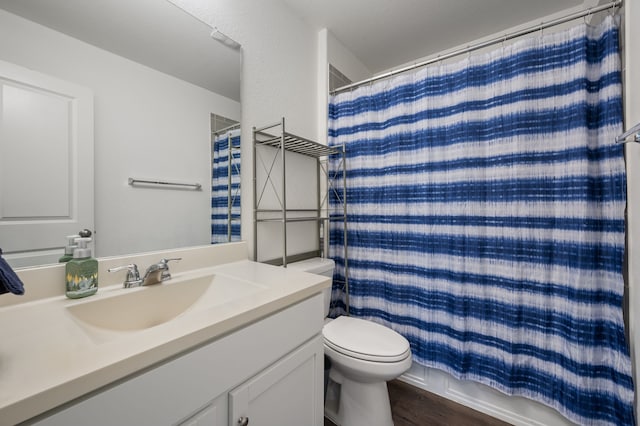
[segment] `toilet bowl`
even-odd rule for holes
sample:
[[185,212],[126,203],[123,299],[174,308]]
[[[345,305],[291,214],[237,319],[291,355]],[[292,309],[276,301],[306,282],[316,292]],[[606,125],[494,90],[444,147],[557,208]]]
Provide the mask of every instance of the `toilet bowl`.
[[[393,426],[389,399],[386,382],[398,377],[410,368],[412,361],[409,343],[404,337],[387,327],[368,320],[344,316],[324,322],[323,333],[325,355],[331,360],[330,379],[340,386],[337,412],[325,406],[325,414],[340,426]],[[289,264],[288,267],[322,275],[332,277],[335,263],[330,259],[315,258]],[[324,294],[325,300],[325,316],[328,315],[331,289],[327,289]]]

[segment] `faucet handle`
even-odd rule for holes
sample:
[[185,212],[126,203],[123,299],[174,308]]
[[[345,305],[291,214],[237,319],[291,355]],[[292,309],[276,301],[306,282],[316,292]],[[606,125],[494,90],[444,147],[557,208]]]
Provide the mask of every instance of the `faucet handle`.
[[161,263],[164,267],[164,269],[161,275],[161,280],[164,281],[171,279],[171,275],[169,271],[168,262],[173,261],[179,261],[183,259],[181,258],[162,258],[159,262],[160,265]]
[[125,266],[116,267],[108,269],[108,272],[117,272],[125,269],[128,271],[123,286],[126,288],[136,287],[141,285],[143,280],[141,278],[136,264],[123,265]]

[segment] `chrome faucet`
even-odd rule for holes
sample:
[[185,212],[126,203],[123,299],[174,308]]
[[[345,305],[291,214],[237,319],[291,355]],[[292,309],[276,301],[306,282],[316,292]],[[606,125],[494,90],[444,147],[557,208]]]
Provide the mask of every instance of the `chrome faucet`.
[[108,272],[115,272],[127,269],[127,275],[123,284],[124,288],[129,288],[160,283],[167,280],[171,279],[168,262],[181,260],[183,258],[173,258],[167,259],[163,258],[157,263],[150,265],[147,269],[143,278],[141,278],[136,264],[132,264],[108,269]]
[[178,261],[182,258],[173,258],[167,259],[163,258],[157,263],[153,264],[148,267],[142,280],[142,285],[150,285],[160,283],[167,280],[171,279],[168,263],[170,261]]
[[125,280],[123,284],[124,288],[128,288],[137,287],[142,285],[143,281],[140,277],[137,265],[135,264],[130,264],[128,265],[122,266],[108,269],[108,272],[117,272],[125,269],[128,271]]

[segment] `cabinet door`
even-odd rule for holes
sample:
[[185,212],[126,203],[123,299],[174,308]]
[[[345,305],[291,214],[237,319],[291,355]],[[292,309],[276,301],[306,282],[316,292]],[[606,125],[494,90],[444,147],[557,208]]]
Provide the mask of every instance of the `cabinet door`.
[[302,425],[321,426],[323,421],[323,348],[321,336],[317,336],[243,384],[231,391],[229,395],[229,426],[298,426]]
[[227,406],[226,408],[227,401],[226,394],[216,399],[193,415],[177,424],[180,426],[225,426],[227,422]]

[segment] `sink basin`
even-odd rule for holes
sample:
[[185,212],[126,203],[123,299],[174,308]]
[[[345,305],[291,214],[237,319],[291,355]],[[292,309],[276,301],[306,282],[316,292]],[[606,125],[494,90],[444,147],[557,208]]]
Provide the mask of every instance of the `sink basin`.
[[75,319],[91,326],[110,331],[131,331],[147,329],[167,322],[190,310],[223,304],[246,296],[261,290],[262,286],[249,282],[222,276],[212,275],[208,275],[189,279],[175,279],[164,283],[124,290],[117,295],[100,298],[91,299],[67,306],[67,310]]

